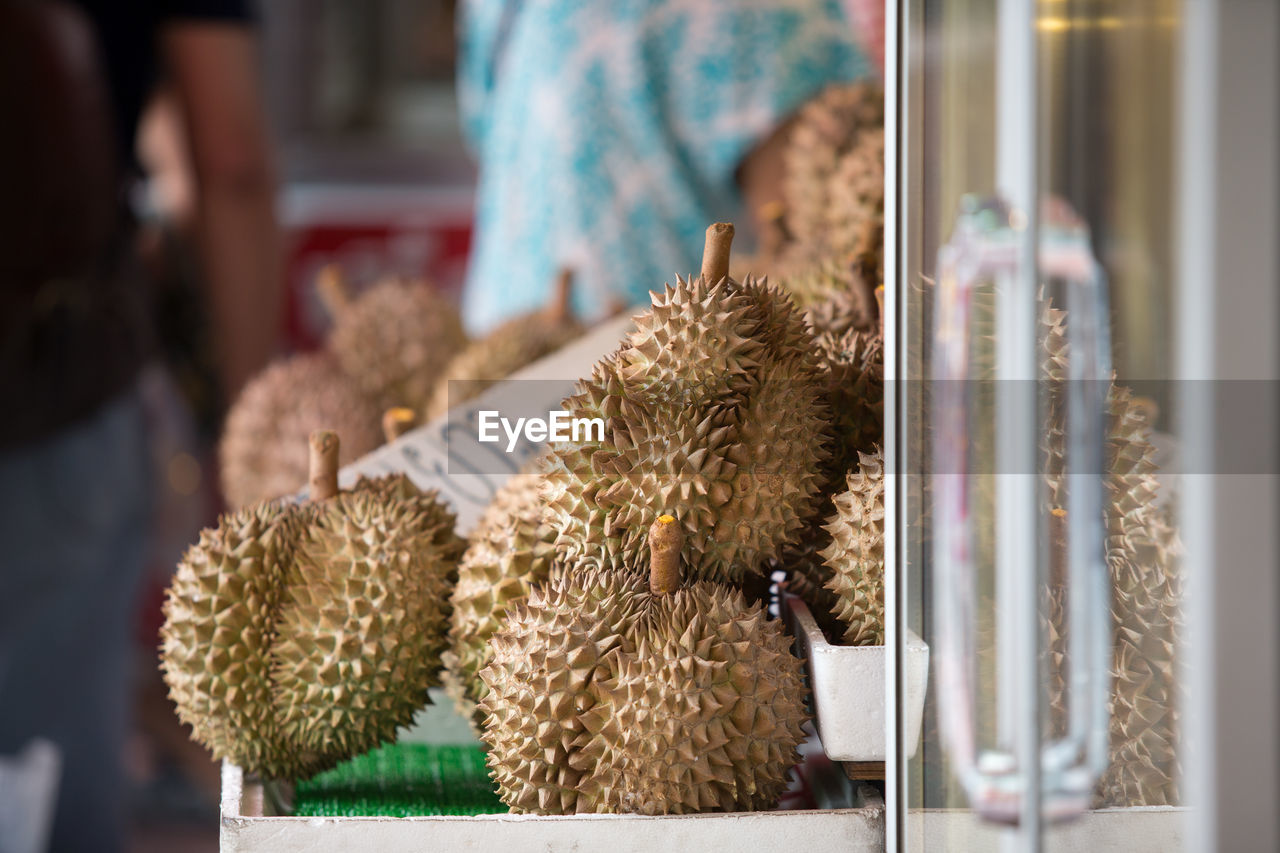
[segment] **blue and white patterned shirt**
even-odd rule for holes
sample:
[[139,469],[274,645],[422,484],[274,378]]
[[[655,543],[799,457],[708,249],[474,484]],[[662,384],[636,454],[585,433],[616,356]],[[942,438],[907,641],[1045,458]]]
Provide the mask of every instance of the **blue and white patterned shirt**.
[[466,324],[474,334],[546,302],[556,271],[565,265],[575,271],[575,308],[584,319],[596,319],[613,298],[639,304],[675,274],[697,269],[707,224],[719,220],[746,221],[734,173],[745,155],[792,112],[829,82],[853,80],[873,73],[835,0],[469,0],[462,10],[459,88],[464,130],[480,162],[474,239],[464,300]]

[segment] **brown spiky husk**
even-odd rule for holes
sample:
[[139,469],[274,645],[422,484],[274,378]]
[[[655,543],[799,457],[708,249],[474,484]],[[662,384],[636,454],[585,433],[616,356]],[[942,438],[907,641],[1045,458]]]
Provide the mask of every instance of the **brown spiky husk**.
[[883,91],[870,83],[830,88],[800,111],[784,155],[784,191],[773,239],[766,241],[772,251],[759,259],[759,267],[776,274],[785,289],[792,293],[818,331],[842,332],[849,328],[874,330],[880,313],[873,294],[883,282]]
[[547,581],[553,564],[555,531],[543,521],[542,478],[537,474],[517,474],[499,490],[472,534],[459,567],[458,580],[451,599],[452,613],[449,634],[450,647],[444,657],[446,667],[445,686],[460,710],[479,732],[483,717],[475,707],[488,691],[477,675],[491,657],[490,639],[503,623],[509,606],[527,597],[533,585]]
[[825,526],[832,542],[820,553],[830,574],[826,587],[837,599],[835,614],[844,627],[843,642],[848,645],[884,645],[884,535],[883,460],[878,448],[871,453],[860,454],[858,467],[848,474],[845,491],[834,498],[835,513]]
[[[804,106],[797,115],[784,155],[783,226],[789,240],[781,251],[802,263],[839,255],[838,246],[832,243],[832,216],[837,216],[836,229],[841,230],[845,224],[839,216],[849,212],[849,193],[838,186],[837,176],[842,175],[842,163],[862,144],[864,133],[882,131],[884,120],[884,91],[876,84],[863,82],[830,87]],[[847,238],[838,237],[837,244]]]
[[583,327],[571,317],[557,322],[549,319],[546,312],[542,310],[507,321],[481,339],[470,343],[448,363],[425,408],[425,423],[445,414],[449,409],[477,396],[494,383],[535,361],[556,351],[582,334]]
[[367,482],[320,504],[262,505],[225,516],[184,555],[168,591],[162,633],[162,669],[180,718],[216,758],[231,760],[249,772],[280,779],[302,779],[390,738],[425,704],[445,640],[448,592],[463,544],[453,533],[454,518],[433,492],[419,492],[402,474]]
[[[1180,711],[1177,682],[1177,650],[1182,627],[1180,556],[1181,547],[1166,505],[1159,500],[1148,413],[1127,388],[1112,384],[1108,390],[1109,430],[1106,459],[1107,482],[1106,519],[1107,564],[1110,571],[1113,633],[1110,764],[1098,788],[1097,804],[1112,807],[1178,805],[1181,766],[1179,757]],[[1059,726],[1065,713],[1068,670],[1065,589],[1058,583],[1050,585],[1048,614],[1050,679],[1050,707]],[[1049,427],[1044,444],[1049,463],[1050,506],[1065,508],[1065,418],[1059,392],[1051,395]],[[1046,306],[1041,325],[1044,374],[1060,390],[1068,375],[1064,312]]]
[[494,658],[480,674],[491,692],[480,703],[487,716],[484,738],[500,795],[513,811],[555,815],[590,812],[662,814],[758,809],[772,806],[785,787],[806,718],[802,663],[789,652],[790,641],[778,623],[729,587],[703,582],[690,584],[668,595],[652,595],[643,574],[588,569],[556,573],[546,588],[538,588],[510,611],[507,626],[494,639]]
[[307,530],[289,579],[289,593],[279,623],[279,638],[272,648],[274,682],[283,731],[298,748],[328,755],[353,756],[395,738],[397,729],[408,724],[427,701],[426,689],[437,681],[449,618],[449,600],[464,542],[454,534],[455,518],[433,491],[420,492],[403,474],[366,481],[321,505]]
[[654,294],[652,309],[636,318],[637,328],[616,352],[599,362],[564,406],[573,416],[605,420],[605,441],[555,446],[548,481],[548,518],[558,531],[557,548],[569,563],[622,567],[638,565],[644,550],[644,522],[666,512],[679,518],[687,535],[683,570],[686,577],[738,581],[749,574],[761,574],[812,513],[819,495],[829,419],[819,363],[806,325],[788,298],[763,281],[725,279],[714,284],[696,276]]
[[291,494],[307,481],[308,463],[307,439],[314,430],[329,427],[342,435],[340,464],[350,464],[383,443],[379,425],[381,411],[376,400],[357,387],[325,352],[293,356],[272,364],[246,386],[229,411],[219,446],[221,485],[228,504],[235,508]]
[[328,344],[342,368],[377,404],[380,412],[392,406],[403,406],[420,412],[426,406],[446,364],[465,346],[466,340],[458,310],[451,300],[423,282],[389,279],[378,283],[360,295],[336,317]]
[[834,578],[820,553],[831,545],[832,539],[826,523],[838,512],[833,500],[847,487],[846,475],[857,467],[860,453],[874,453],[883,433],[883,347],[880,335],[847,330],[840,334],[825,332],[817,335],[816,344],[822,360],[828,406],[833,415],[830,440],[831,456],[822,490],[823,497],[818,509],[796,538],[784,547],[778,565],[787,574],[787,590],[805,600],[818,623],[834,641],[843,635],[846,626],[835,616],[840,601],[827,586]]

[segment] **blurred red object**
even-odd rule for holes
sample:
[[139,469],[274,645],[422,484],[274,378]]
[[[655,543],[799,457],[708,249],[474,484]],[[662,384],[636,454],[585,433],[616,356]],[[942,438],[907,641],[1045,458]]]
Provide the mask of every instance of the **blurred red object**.
[[288,245],[286,271],[288,296],[284,345],[291,350],[313,349],[321,343],[330,321],[315,291],[316,274],[327,264],[338,263],[355,293],[388,275],[422,279],[457,299],[460,295],[471,238],[472,198],[469,190],[328,185],[291,187],[284,191],[283,220]]

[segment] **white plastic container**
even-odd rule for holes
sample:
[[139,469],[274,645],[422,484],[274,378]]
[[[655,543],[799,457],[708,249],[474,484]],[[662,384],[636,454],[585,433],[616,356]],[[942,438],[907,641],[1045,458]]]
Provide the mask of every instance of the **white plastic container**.
[[[794,595],[783,595],[782,609],[808,667],[818,734],[826,754],[833,760],[852,762],[884,762],[886,757],[885,675],[888,650],[883,646],[839,646],[829,643],[805,603]],[[905,730],[910,733],[907,749],[908,758],[914,755],[918,744],[927,681],[929,650],[921,638],[908,630],[906,643],[905,678]]]

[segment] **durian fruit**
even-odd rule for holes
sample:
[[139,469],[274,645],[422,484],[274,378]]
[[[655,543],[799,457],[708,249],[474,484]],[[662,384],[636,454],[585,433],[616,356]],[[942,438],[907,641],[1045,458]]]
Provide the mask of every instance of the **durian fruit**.
[[877,316],[873,301],[867,297],[854,270],[854,264],[848,260],[827,259],[793,271],[785,270],[779,277],[782,288],[803,311],[815,332],[838,335],[850,330],[872,328]]
[[599,362],[564,405],[572,416],[604,420],[605,441],[555,445],[548,480],[548,518],[557,531],[557,548],[567,562],[620,568],[640,566],[645,546],[641,521],[666,512],[680,517],[689,539],[683,557],[689,577],[735,581],[766,572],[766,566],[809,517],[819,496],[830,416],[822,397],[824,382],[809,330],[792,303],[776,287],[750,277],[741,282],[726,277],[732,225],[718,224],[709,228],[702,276],[678,281],[652,297],[653,308],[636,318],[637,328],[617,351]]
[[361,483],[322,502],[306,532],[288,581],[289,593],[281,615],[278,642],[272,647],[273,671],[283,732],[297,748],[326,755],[352,756],[394,739],[397,729],[410,723],[417,711],[427,703],[427,688],[438,681],[449,616],[449,600],[464,542],[454,533],[455,517],[433,491],[421,492],[402,473]]
[[526,599],[534,585],[546,583],[553,564],[555,531],[543,521],[543,505],[540,492],[543,477],[536,473],[517,474],[498,491],[471,536],[459,567],[458,580],[451,599],[452,613],[449,635],[450,647],[444,657],[446,668],[445,685],[461,713],[472,721],[478,732],[483,718],[475,707],[488,691],[478,674],[491,658],[491,638],[500,628],[511,604]]
[[[1108,437],[1104,462],[1107,473],[1105,503],[1107,562],[1111,578],[1111,613],[1113,629],[1110,765],[1098,788],[1097,805],[1117,807],[1178,804],[1181,766],[1179,757],[1180,721],[1177,675],[1177,653],[1182,623],[1180,543],[1167,506],[1160,502],[1147,405],[1114,382],[1108,389]],[[1041,317],[1040,344],[1044,360],[1041,372],[1052,388],[1043,448],[1048,459],[1049,507],[1060,516],[1066,511],[1066,455],[1065,419],[1060,392],[1068,380],[1068,351],[1065,331],[1066,313],[1047,305]],[[1066,671],[1067,625],[1064,619],[1065,588],[1051,578],[1048,613],[1050,662],[1049,703],[1060,718],[1066,703]]]
[[264,503],[221,516],[215,528],[203,530],[197,543],[186,552],[167,591],[162,631],[162,670],[181,723],[192,726],[192,738],[207,747],[213,755],[270,778],[305,777],[324,768],[323,759],[294,750],[280,732],[273,697],[271,648],[277,639],[279,616],[286,592],[285,578],[291,567],[304,519],[293,505]]
[[816,344],[821,357],[821,369],[826,382],[826,398],[833,415],[832,427],[833,439],[831,466],[841,474],[855,467],[861,454],[870,452],[884,440],[884,364],[883,341],[881,334],[849,330],[839,334],[824,333],[817,335]]
[[[884,191],[883,173],[884,165],[884,132],[882,127],[867,128],[857,136],[856,142],[837,164],[830,191],[831,203],[827,211],[825,235],[830,251],[837,257],[862,259],[869,256],[879,259],[882,243]],[[868,294],[884,281],[874,262],[868,272],[859,267],[854,270],[864,277],[861,289]]]
[[[471,343],[453,358],[445,368],[425,410],[424,421],[429,422],[442,415],[450,408],[477,396],[486,388],[532,362],[556,351],[582,334],[583,328],[571,311],[571,273],[564,269],[559,275],[551,303],[546,308],[514,318],[500,325],[482,339]],[[451,393],[450,380],[454,381]]]
[[774,248],[761,259],[764,268],[777,275],[783,286],[807,312],[817,331],[842,332],[850,328],[873,330],[879,312],[872,294],[883,284],[883,92],[878,86],[866,83],[831,88],[800,110],[784,156],[784,193],[779,209],[773,213],[778,235],[767,243]]
[[230,507],[240,507],[292,493],[308,477],[307,439],[313,430],[331,426],[343,436],[341,464],[349,464],[381,444],[378,423],[380,408],[377,401],[351,382],[327,352],[292,356],[269,366],[245,387],[228,413],[219,448],[220,473],[223,493]]
[[801,661],[792,655],[782,626],[732,588],[709,582],[682,583],[679,566],[684,532],[671,516],[661,516],[649,533],[649,572],[590,569],[560,572],[510,611],[506,627],[493,639],[494,657],[480,674],[491,692],[480,703],[487,716],[484,737],[501,798],[515,811],[554,814],[594,812],[664,814],[758,809],[772,807],[785,787],[807,717]]
[[425,283],[395,279],[381,281],[354,298],[349,298],[336,268],[329,267],[319,281],[320,293],[335,321],[327,343],[341,367],[370,396],[377,401],[379,412],[390,406],[403,406],[419,412],[426,406],[447,362],[467,344],[458,310],[450,300]]
[[160,664],[180,718],[216,758],[232,760],[249,772],[276,779],[304,778],[390,738],[427,700],[427,688],[434,680],[447,629],[447,598],[463,544],[453,533],[454,518],[432,492],[422,493],[402,475],[361,481],[349,492],[337,493],[338,440],[334,434],[320,431],[312,438],[311,504],[266,503],[225,516],[186,553],[167,592]]
[[882,129],[884,124],[884,95],[880,85],[864,82],[831,86],[800,109],[797,115],[784,156],[783,203],[784,228],[793,246],[787,251],[802,252],[810,261],[835,255],[827,239],[833,212],[843,210],[848,197],[836,199],[837,181],[842,162],[859,143],[864,133]]
[[843,641],[846,645],[883,645],[885,636],[884,617],[884,532],[883,459],[878,447],[872,454],[860,454],[858,468],[848,474],[846,490],[834,498],[835,514],[825,526],[832,540],[821,555],[830,574],[826,589],[836,597],[835,615],[844,626]]
[[806,601],[814,618],[827,634],[834,639],[844,635],[846,625],[835,616],[841,602],[828,587],[834,577],[821,553],[831,545],[832,536],[827,527],[828,520],[838,512],[834,499],[847,488],[846,477],[858,467],[860,454],[876,453],[883,436],[883,344],[880,334],[848,330],[840,334],[824,332],[815,338],[826,383],[826,399],[833,416],[830,439],[831,460],[826,465],[822,492],[824,496],[817,510],[799,534],[783,548],[777,567],[786,573],[786,590]]

